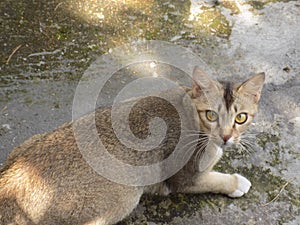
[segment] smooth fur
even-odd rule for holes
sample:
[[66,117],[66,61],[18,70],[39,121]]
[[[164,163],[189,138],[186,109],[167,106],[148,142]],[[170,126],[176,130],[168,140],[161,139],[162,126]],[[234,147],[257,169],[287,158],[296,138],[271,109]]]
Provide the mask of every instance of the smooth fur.
[[[239,197],[248,192],[251,184],[247,179],[237,174],[225,174],[212,171],[213,167],[222,156],[222,147],[234,143],[240,143],[241,135],[250,124],[257,109],[265,74],[257,74],[244,83],[231,83],[214,81],[200,69],[196,67],[193,74],[194,83],[192,87],[186,90],[197,110],[194,115],[200,126],[200,132],[192,129],[187,136],[192,137],[191,145],[197,148],[196,150],[183,168],[170,178],[160,183],[149,186],[128,186],[112,182],[96,173],[85,161],[77,146],[72,128],[72,123],[65,124],[52,132],[33,136],[12,151],[0,171],[0,225],[18,225],[41,224],[45,225],[62,224],[69,224],[104,225],[113,224],[121,220],[131,213],[138,203],[142,194],[146,192],[165,194],[172,192],[197,193],[211,192],[226,194],[231,197]],[[150,97],[143,100],[130,117],[133,133],[140,138],[147,137],[149,130],[149,115],[159,116],[166,120],[170,131],[175,132],[170,134],[160,152],[132,152],[123,147],[115,136],[111,126],[110,115],[111,107],[96,110],[96,123],[99,136],[110,152],[119,159],[135,165],[155,162],[166,158],[174,148],[177,143],[173,141],[178,135],[179,130],[177,122],[178,116],[172,107],[158,98]],[[248,119],[245,123],[240,125],[235,123],[235,117],[240,113],[247,113]],[[218,120],[213,122],[209,121],[206,116],[207,110],[212,110],[218,114]],[[87,148],[90,147],[88,132],[83,133]],[[83,123],[82,131],[89,131],[89,123]],[[86,116],[81,121],[89,121],[90,116]]]

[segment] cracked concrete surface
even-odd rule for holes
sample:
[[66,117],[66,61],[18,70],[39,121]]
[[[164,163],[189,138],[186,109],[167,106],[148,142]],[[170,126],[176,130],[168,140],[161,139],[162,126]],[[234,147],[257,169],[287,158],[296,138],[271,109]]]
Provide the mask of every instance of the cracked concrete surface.
[[[169,19],[185,25],[186,32],[180,26],[166,34],[151,33],[150,38],[166,40],[173,40],[179,45],[186,47],[196,54],[217,71],[213,76],[223,79],[242,80],[252,73],[264,71],[267,75],[266,84],[263,90],[259,113],[250,131],[256,136],[252,151],[247,153],[227,152],[215,169],[230,173],[239,172],[251,180],[252,187],[249,193],[240,199],[230,199],[224,196],[208,194],[204,195],[185,195],[179,194],[166,197],[154,196],[144,196],[140,204],[131,216],[118,224],[181,224],[226,225],[255,224],[262,225],[279,224],[296,225],[300,224],[300,69],[300,5],[297,1],[269,2],[258,8],[251,5],[251,1],[234,2],[241,13],[233,13],[233,9],[224,6],[227,0],[217,7],[231,27],[228,39],[212,35],[202,40],[196,35],[200,28],[191,28],[196,24],[188,21],[190,9],[182,12],[180,6],[184,2],[177,1],[161,3],[154,1],[153,8],[157,7],[164,8],[163,24],[168,28],[173,26]],[[106,32],[113,36],[110,29],[117,33],[118,29],[94,25],[94,17],[103,18],[99,12],[93,14],[92,22],[79,19],[71,13],[54,16],[50,13],[58,11],[65,6],[57,1],[49,1],[44,7],[32,4],[37,16],[33,18],[31,23],[27,21],[30,8],[25,1],[13,4],[11,8],[6,7],[11,1],[5,0],[0,4],[2,28],[0,44],[3,48],[0,79],[0,163],[4,160],[12,148],[34,134],[49,131],[66,121],[70,121],[73,96],[78,80],[90,63],[101,54],[114,46],[108,41],[106,36],[99,33]],[[125,43],[136,38],[135,34],[119,34]],[[10,62],[5,61],[19,43],[23,45],[12,57]],[[134,21],[146,16],[142,13],[128,19]],[[65,1],[73,3],[73,9],[80,8],[76,1]],[[109,91],[104,102],[111,102]],[[154,13],[146,11],[149,18]],[[138,8],[148,7],[146,3]],[[31,37],[37,34],[41,39]],[[31,53],[43,53],[38,56]],[[173,10],[171,15],[168,10]]]

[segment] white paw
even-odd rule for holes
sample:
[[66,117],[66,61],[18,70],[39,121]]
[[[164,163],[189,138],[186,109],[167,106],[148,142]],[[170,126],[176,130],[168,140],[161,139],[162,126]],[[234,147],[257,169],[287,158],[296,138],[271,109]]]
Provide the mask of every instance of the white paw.
[[249,191],[249,190],[251,186],[251,182],[249,180],[242,176],[238,174],[233,174],[237,179],[238,184],[237,189],[233,192],[227,195],[230,197],[234,197],[233,198],[237,197],[241,197],[242,196]]

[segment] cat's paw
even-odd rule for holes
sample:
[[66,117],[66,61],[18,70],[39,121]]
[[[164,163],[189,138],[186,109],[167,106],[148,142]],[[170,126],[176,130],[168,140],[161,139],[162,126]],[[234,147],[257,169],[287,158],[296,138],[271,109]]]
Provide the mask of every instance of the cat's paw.
[[237,180],[237,189],[233,192],[227,195],[230,197],[234,197],[233,198],[244,196],[243,195],[248,192],[251,186],[251,182],[249,180],[242,176],[238,174],[233,174],[233,176],[235,176]]

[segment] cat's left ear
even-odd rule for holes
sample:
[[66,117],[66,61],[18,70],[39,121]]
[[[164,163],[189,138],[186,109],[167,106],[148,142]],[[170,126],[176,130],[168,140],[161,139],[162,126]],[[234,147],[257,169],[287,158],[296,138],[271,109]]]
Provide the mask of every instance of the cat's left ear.
[[262,72],[253,76],[249,79],[240,85],[237,91],[239,93],[248,95],[253,96],[255,104],[256,102],[257,104],[259,100],[261,95],[261,91],[265,80],[265,73]]

